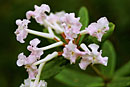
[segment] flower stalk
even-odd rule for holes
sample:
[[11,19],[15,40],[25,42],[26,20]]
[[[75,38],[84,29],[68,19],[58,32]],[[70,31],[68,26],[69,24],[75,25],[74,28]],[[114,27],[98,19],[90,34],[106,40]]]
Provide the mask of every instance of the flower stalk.
[[39,82],[41,73],[43,68],[45,64],[45,62],[44,62],[40,64],[38,69],[38,73],[34,82],[33,87],[37,87],[37,86]]
[[27,32],[31,34],[39,36],[50,39],[54,39],[54,36],[50,34],[46,33],[44,33],[32,30],[28,29],[26,29]]
[[40,48],[39,49],[43,50],[47,50],[55,47],[62,46],[64,43],[61,41],[54,43],[50,45]]
[[54,52],[51,54],[49,54],[44,58],[34,63],[33,65],[38,65],[42,63],[44,63],[58,56],[58,52]]
[[104,81],[108,81],[108,79],[98,70],[95,66],[91,64],[92,69],[96,72],[97,75],[101,77]]

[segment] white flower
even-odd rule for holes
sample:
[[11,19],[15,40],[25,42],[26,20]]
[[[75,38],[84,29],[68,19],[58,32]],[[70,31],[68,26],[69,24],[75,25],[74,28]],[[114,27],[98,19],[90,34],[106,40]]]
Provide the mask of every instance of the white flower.
[[30,52],[31,50],[31,55],[33,55],[37,58],[40,59],[40,57],[43,53],[43,50],[39,49],[37,46],[40,42],[40,40],[36,38],[32,40],[31,39],[30,44],[27,48]]
[[18,56],[17,65],[19,66],[23,66],[24,64],[26,69],[27,67],[27,71],[29,75],[29,78],[34,79],[35,79],[36,74],[37,76],[38,71],[36,66],[35,66],[31,64],[37,61],[37,59],[34,55],[30,55],[27,57],[22,53],[21,52]]
[[[34,83],[32,80],[28,78],[29,79],[24,80],[24,84],[21,84],[20,87],[33,87]],[[47,82],[43,81],[45,80],[40,80],[39,84],[35,87],[47,87]]]
[[45,80],[40,80],[40,81],[37,87],[47,87],[47,82],[43,81]]
[[[84,70],[85,70],[88,65],[91,64],[101,64],[105,66],[107,66],[108,58],[109,57],[103,57],[101,56],[102,52],[102,50],[99,51],[101,52],[98,52],[99,46],[95,44],[90,44],[88,47],[92,50],[90,51],[85,55],[83,55],[80,63],[79,64],[80,68]],[[86,44],[81,44],[81,48],[83,49],[85,49],[83,50],[88,49],[85,45]],[[84,47],[85,48],[83,48],[83,47]]]
[[26,63],[27,58],[26,57],[23,53],[20,53],[18,56],[17,65],[20,66],[27,64]]
[[50,12],[50,7],[48,5],[44,4],[43,3],[40,7],[36,5],[34,6],[35,10],[36,11],[28,11],[26,14],[27,19],[30,19],[32,15],[33,18],[35,18],[36,22],[42,24],[43,24],[43,19],[47,18],[46,17],[46,13],[44,12]]
[[25,68],[27,68],[27,71],[29,75],[29,78],[34,79],[38,72],[37,67],[32,64],[41,58],[39,57],[43,54],[43,50],[39,48],[37,48],[37,46],[40,42],[40,40],[36,38],[30,41],[30,46],[27,47],[30,52],[31,50],[31,54],[27,57],[22,53],[21,52],[18,56],[17,65],[20,66],[25,65]]
[[61,25],[62,23],[60,19],[62,17],[64,17],[65,13],[64,11],[60,11],[62,12],[58,12],[54,14],[55,13],[50,13],[50,15],[46,17],[46,20],[44,20],[44,26],[49,27],[50,27],[56,31],[56,33],[59,33],[57,34],[62,33],[64,32],[62,31],[64,31],[62,26]]
[[52,24],[55,25],[55,23],[60,24],[61,22],[60,18],[63,17],[64,17],[65,13],[64,11],[60,11],[62,12],[58,12],[54,14],[52,12],[49,16],[48,15],[46,20]]
[[66,39],[74,40],[72,39],[77,38],[77,34],[81,33],[80,32],[81,26],[82,26],[80,22],[79,23],[80,18],[75,18],[75,14],[73,13],[69,13],[71,14],[66,13],[64,17],[61,18],[62,24],[63,22],[62,26],[64,27],[64,31],[66,36]]
[[25,68],[26,68],[30,79],[35,79],[35,78],[38,73],[38,71],[37,66],[31,65],[26,65]]
[[16,19],[16,23],[18,26],[17,30],[15,31],[16,37],[17,35],[17,40],[22,43],[26,42],[22,39],[25,39],[27,37],[28,33],[26,30],[28,27],[28,23],[30,23],[30,21],[25,19],[22,20],[22,22],[19,18],[17,21]]
[[24,80],[24,84],[21,84],[20,87],[32,87],[33,85],[33,81],[32,83],[31,79],[27,78],[29,79]]
[[25,65],[29,65],[35,62],[39,59],[40,59],[41,55],[43,54],[43,50],[39,48],[37,48],[37,46],[40,42],[40,40],[36,38],[30,41],[30,46],[27,47],[28,50],[32,52],[31,53],[27,58],[23,53],[20,53],[18,56],[17,65],[20,66]]
[[101,17],[103,18],[100,18],[97,22],[96,24],[95,22],[90,24],[88,27],[89,28],[86,28],[87,33],[91,35],[92,36],[96,37],[98,40],[99,41],[101,41],[102,37],[104,34],[105,33],[107,33],[105,32],[109,30],[109,23],[106,17]]
[[78,57],[79,56],[87,54],[85,53],[87,52],[82,52],[77,49],[77,45],[76,45],[72,43],[74,42],[70,41],[67,46],[66,44],[64,50],[63,48],[63,52],[62,56],[66,57],[65,58],[70,60],[71,64],[74,63],[75,63],[75,62]]

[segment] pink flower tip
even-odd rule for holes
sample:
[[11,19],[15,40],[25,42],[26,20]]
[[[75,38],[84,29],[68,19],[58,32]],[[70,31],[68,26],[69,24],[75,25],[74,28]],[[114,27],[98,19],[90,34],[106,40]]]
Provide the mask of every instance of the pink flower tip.
[[19,43],[24,43],[25,41],[23,40],[27,37],[28,33],[26,30],[28,27],[28,23],[30,23],[30,21],[26,19],[21,20],[19,19],[15,21],[17,22],[15,23],[19,26],[18,27],[14,33],[15,33],[17,38],[16,37],[17,41],[21,42]]
[[50,12],[50,7],[48,5],[44,4],[43,3],[40,7],[36,5],[34,6],[35,10],[33,11],[28,11],[26,14],[27,19],[30,19],[31,17],[35,18],[36,22],[42,24],[43,24],[43,19],[47,18],[46,17],[46,13],[44,12]]

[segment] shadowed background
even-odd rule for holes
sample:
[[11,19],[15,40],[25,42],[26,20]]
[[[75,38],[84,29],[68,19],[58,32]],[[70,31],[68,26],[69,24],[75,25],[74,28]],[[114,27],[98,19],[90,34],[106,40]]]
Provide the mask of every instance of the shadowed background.
[[[25,67],[17,67],[16,63],[17,57],[17,56],[20,52],[24,52],[26,54],[30,53],[26,50],[26,46],[28,45],[30,39],[31,39],[37,36],[29,35],[28,37],[25,44],[20,44],[20,43],[16,41],[16,36],[15,38],[14,31],[15,31],[17,27],[15,23],[16,18],[17,19],[24,19],[26,11],[30,10],[34,10],[34,5],[40,5],[43,3],[47,3],[50,7],[52,12],[54,12],[64,10],[67,12],[74,12],[77,14],[81,6],[86,6],[88,10],[90,19],[90,22],[93,22],[100,18],[100,17],[105,16],[107,17],[109,21],[113,22],[116,26],[115,30],[113,34],[109,39],[113,43],[116,50],[117,56],[117,64],[116,68],[118,68],[124,64],[129,60],[130,60],[130,26],[129,28],[130,22],[130,0],[1,0],[0,3],[0,30],[1,28],[0,35],[0,83],[1,87],[18,87],[23,81],[23,79],[27,78],[27,74],[25,69],[23,68]],[[33,22],[28,26],[39,31],[42,31],[42,27],[37,24],[36,24],[34,20],[32,20]],[[54,82],[50,81],[53,85],[49,87],[58,87],[58,86],[54,84],[57,82]],[[43,42],[41,43],[45,44],[47,43]],[[43,40],[45,39],[40,38]]]

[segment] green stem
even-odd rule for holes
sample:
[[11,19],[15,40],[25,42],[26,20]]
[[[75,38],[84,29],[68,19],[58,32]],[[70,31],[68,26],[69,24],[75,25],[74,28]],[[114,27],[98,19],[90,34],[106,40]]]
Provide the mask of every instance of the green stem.
[[98,74],[96,75],[99,75],[104,81],[108,81],[108,79],[98,70],[95,66],[91,64],[92,69]]

